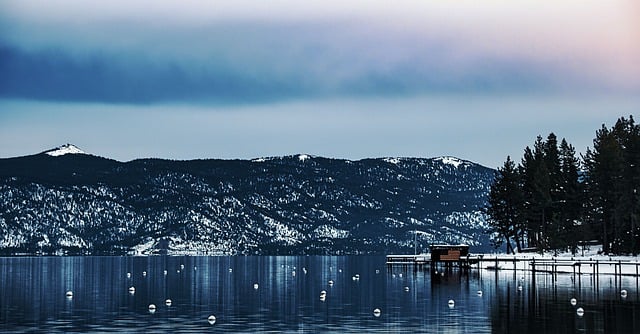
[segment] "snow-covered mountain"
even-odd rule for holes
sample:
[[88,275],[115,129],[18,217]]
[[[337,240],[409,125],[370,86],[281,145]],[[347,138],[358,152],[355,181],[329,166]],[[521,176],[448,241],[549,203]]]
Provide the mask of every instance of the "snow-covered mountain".
[[154,159],[135,160],[125,163],[86,154],[50,154],[54,152],[82,153],[72,144],[60,148],[35,155],[0,160],[0,252],[93,253],[149,253],[158,252],[202,254],[344,254],[414,252],[414,239],[420,252],[433,243],[466,243],[479,251],[489,247],[485,218],[481,212],[495,171],[465,160],[449,157],[428,159],[412,158],[384,158],[353,161],[301,155],[243,160],[208,160],[174,161]]

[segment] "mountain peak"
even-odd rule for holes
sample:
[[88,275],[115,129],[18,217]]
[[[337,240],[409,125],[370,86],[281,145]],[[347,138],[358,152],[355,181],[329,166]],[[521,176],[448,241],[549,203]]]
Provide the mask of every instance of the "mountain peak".
[[461,165],[466,165],[469,163],[468,162],[455,157],[449,156],[444,156],[440,157],[434,158],[434,160],[439,161],[445,164],[451,165],[457,168]]
[[49,150],[42,153],[44,153],[50,156],[60,156],[68,154],[86,154],[86,153],[76,146],[72,144],[68,143],[66,144],[58,147],[51,150]]

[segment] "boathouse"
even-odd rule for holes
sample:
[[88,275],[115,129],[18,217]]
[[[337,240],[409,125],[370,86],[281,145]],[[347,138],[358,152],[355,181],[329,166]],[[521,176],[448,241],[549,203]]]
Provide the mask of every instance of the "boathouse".
[[459,262],[461,259],[461,257],[469,255],[469,245],[430,245],[431,262]]
[[472,263],[477,263],[477,259],[474,257],[475,261],[469,258],[469,245],[430,245],[430,254],[404,255],[387,255],[387,259],[386,263],[391,266],[396,265],[407,265],[422,266],[428,264],[432,266],[442,263],[448,266],[454,263],[467,266]]

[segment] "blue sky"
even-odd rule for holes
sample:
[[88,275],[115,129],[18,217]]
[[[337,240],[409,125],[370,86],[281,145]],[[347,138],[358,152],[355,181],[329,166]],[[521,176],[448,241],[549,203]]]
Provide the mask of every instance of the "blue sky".
[[148,157],[179,159],[208,158],[250,158],[301,153],[352,159],[389,156],[431,157],[449,154],[497,168],[509,154],[520,159],[523,147],[532,143],[536,135],[554,132],[584,151],[602,123],[612,124],[618,117],[636,114],[640,106],[640,7],[636,1],[560,1],[552,5],[526,0],[515,4],[509,1],[404,1],[392,5],[382,1],[326,1],[317,3],[294,1],[69,1],[53,0],[44,5],[38,1],[2,1],[0,11],[0,157],[32,154],[70,141],[88,152],[121,160]]

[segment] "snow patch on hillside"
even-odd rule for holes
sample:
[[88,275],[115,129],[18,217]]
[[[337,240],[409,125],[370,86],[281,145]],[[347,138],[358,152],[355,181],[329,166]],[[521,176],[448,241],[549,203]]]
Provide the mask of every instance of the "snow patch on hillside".
[[324,238],[343,239],[348,237],[349,236],[349,232],[345,230],[338,229],[332,226],[328,225],[321,225],[314,230],[314,233],[317,238]]
[[56,156],[60,156],[68,154],[86,154],[86,153],[73,144],[66,144],[52,150],[46,151],[45,154],[56,157]]
[[444,156],[446,157],[440,157],[433,159],[436,161],[440,161],[444,164],[452,165],[453,166],[457,168],[465,162],[457,158],[449,156]]

